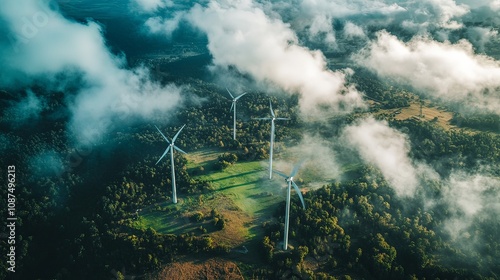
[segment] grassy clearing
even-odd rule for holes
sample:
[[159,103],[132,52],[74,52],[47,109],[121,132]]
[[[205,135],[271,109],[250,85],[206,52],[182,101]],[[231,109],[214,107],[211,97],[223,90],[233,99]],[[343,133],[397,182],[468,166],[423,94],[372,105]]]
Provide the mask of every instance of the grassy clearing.
[[266,178],[267,172],[267,168],[263,167],[261,162],[238,162],[222,171],[212,173],[207,175],[199,176],[202,179],[210,181],[216,192],[219,192],[231,198],[240,209],[252,216],[257,215],[279,200],[279,195],[281,190],[280,186],[276,180],[269,180]]
[[[214,190],[210,193],[185,196],[179,194],[179,203],[175,205],[167,202],[149,207],[140,211],[138,218],[134,222],[134,227],[143,229],[151,227],[159,232],[177,234],[192,232],[196,234],[208,234],[212,236],[219,242],[232,246],[238,246],[260,234],[259,226],[261,221],[271,218],[277,204],[284,200],[284,185],[280,179],[276,178],[272,180],[267,179],[268,173],[267,164],[261,161],[243,162],[238,162],[223,170],[214,170],[213,166],[221,152],[217,150],[204,150],[187,155],[188,162],[187,167],[189,172],[204,168],[203,172],[193,178],[210,181]],[[213,209],[222,214],[228,222],[226,227],[222,230],[216,230],[213,224],[213,219],[210,214]],[[202,212],[205,218],[197,223],[189,219],[195,212]],[[205,231],[200,230],[201,226]]]
[[196,227],[196,225],[189,222],[188,216],[189,210],[194,207],[189,205],[192,203],[183,199],[179,199],[179,203],[176,205],[166,202],[158,205],[151,206],[140,211],[138,217],[134,222],[134,227],[141,229],[153,228],[158,232],[168,234],[176,234],[193,231]]
[[[197,206],[191,206],[183,204],[183,200],[179,199],[179,203],[173,207],[169,206],[163,207],[153,207],[143,210],[133,224],[134,228],[143,229],[152,228],[156,231],[165,234],[175,234],[192,233],[196,235],[210,235],[218,244],[230,246],[234,248],[245,244],[261,233],[257,216],[253,217],[243,211],[235,204],[231,198],[222,193],[215,193],[210,195],[202,196],[197,199]],[[214,217],[210,214],[214,208],[226,221],[226,226],[221,230],[216,227],[214,223]],[[193,221],[191,217],[195,213],[202,213],[203,217],[200,221]]]
[[217,161],[217,157],[224,152],[216,149],[204,149],[206,150],[202,150],[190,153],[186,156],[188,160],[187,167],[189,169],[193,170],[200,167],[210,167]]

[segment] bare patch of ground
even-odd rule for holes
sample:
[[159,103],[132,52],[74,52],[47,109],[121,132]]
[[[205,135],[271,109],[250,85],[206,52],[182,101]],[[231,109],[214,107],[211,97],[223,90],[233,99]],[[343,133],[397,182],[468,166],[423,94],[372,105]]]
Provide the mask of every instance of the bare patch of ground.
[[416,102],[412,102],[409,107],[398,109],[390,109],[395,115],[395,120],[403,120],[411,118],[417,118],[424,121],[434,121],[442,127],[446,129],[450,129],[451,127],[450,121],[453,117],[453,113],[436,107],[433,107],[427,104],[423,104],[422,109],[422,116],[420,116],[420,103]]
[[168,280],[172,279],[193,280],[203,279],[212,280],[217,280],[222,279],[227,280],[240,279],[244,279],[238,266],[233,262],[218,258],[214,258],[203,262],[191,261],[178,262],[167,265],[166,267],[155,276],[150,279],[153,280]]

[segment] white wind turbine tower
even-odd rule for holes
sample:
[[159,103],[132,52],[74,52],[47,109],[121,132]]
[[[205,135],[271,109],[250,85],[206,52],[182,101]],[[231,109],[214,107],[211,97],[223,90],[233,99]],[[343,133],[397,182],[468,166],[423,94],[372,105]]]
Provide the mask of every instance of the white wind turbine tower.
[[272,106],[271,101],[269,101],[271,114],[273,116],[270,118],[256,118],[254,119],[261,120],[271,120],[271,128],[270,145],[270,149],[269,168],[269,179],[272,179],[272,170],[273,156],[273,152],[275,133],[275,121],[278,120],[291,120],[288,118],[277,118],[273,110]]
[[287,250],[288,244],[289,221],[290,204],[291,188],[292,184],[300,199],[304,210],[305,208],[305,204],[301,191],[293,180],[295,178],[293,178],[297,173],[300,166],[299,162],[294,168],[289,176],[277,171],[273,171],[284,178],[287,183],[286,211],[285,214],[285,224],[284,235],[283,250]]
[[180,130],[176,133],[171,142],[169,141],[165,135],[161,132],[159,128],[155,126],[159,132],[162,136],[167,142],[169,144],[165,151],[156,164],[158,164],[169,151],[170,151],[171,164],[172,188],[172,197],[173,203],[177,203],[176,186],[175,180],[174,159],[174,149],[175,149],[182,153],[186,154],[188,154],[176,146],[174,144],[177,138],[182,130],[185,126],[186,125],[183,125]]
[[232,103],[230,111],[234,109],[233,122],[233,140],[236,140],[236,103],[238,100],[239,99],[246,94],[248,93],[246,92],[245,92],[236,97],[233,96],[230,91],[226,88],[227,92],[228,92],[232,99]]

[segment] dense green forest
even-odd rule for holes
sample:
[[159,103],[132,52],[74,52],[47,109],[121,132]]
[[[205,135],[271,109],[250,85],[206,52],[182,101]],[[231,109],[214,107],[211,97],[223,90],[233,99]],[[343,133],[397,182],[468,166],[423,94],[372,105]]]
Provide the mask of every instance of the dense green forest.
[[[125,267],[130,274],[143,277],[184,256],[196,256],[201,259],[228,255],[232,248],[200,232],[187,232],[180,234],[162,234],[152,229],[139,229],[133,226],[138,210],[170,199],[170,172],[168,160],[155,165],[165,143],[152,124],[141,124],[115,130],[97,145],[89,146],[74,145],[67,140],[64,131],[65,117],[52,118],[59,109],[60,95],[53,94],[40,122],[29,122],[19,127],[12,127],[7,114],[0,124],[5,134],[1,135],[2,167],[15,164],[18,185],[16,189],[18,224],[16,260],[16,279],[110,279],[113,272]],[[479,219],[472,222],[474,241],[481,240],[479,248],[472,249],[451,238],[442,225],[454,214],[445,203],[430,208],[426,206],[428,197],[437,202],[445,195],[441,181],[429,177],[423,194],[412,198],[398,198],[376,167],[357,162],[346,178],[305,193],[307,209],[303,211],[296,198],[291,202],[291,250],[283,251],[279,247],[283,232],[284,203],[274,210],[273,218],[259,225],[265,233],[257,241],[262,247],[260,259],[242,265],[245,276],[251,279],[373,279],[494,279],[500,277],[500,241],[495,237],[500,230],[499,219]],[[204,102],[186,105],[168,124],[157,124],[170,136],[183,124],[188,124],[176,144],[189,152],[210,148],[221,151],[215,168],[223,169],[237,161],[264,160],[268,158],[270,124],[256,121],[251,118],[269,116],[269,99],[281,117],[292,118],[277,129],[276,140],[290,147],[300,142],[303,131],[321,131],[323,138],[334,139],[339,136],[343,127],[367,115],[361,112],[329,119],[327,123],[304,124],[298,118],[297,97],[269,96],[254,91],[238,103],[238,139],[232,140],[230,104],[223,89],[204,82],[192,81],[191,89]],[[433,166],[440,176],[448,176],[450,172],[478,170],[486,162],[491,168],[484,171],[492,176],[500,176],[500,136],[493,132],[496,119],[490,117],[479,120],[457,116],[463,127],[475,127],[479,121],[485,128],[484,132],[464,129],[446,130],[431,122],[410,119],[402,121],[390,119],[390,126],[409,135],[411,158]],[[211,182],[196,178],[197,173],[209,171],[188,169],[186,157],[176,153],[178,192],[181,197],[194,197],[212,192]],[[366,82],[365,91],[384,104],[381,109],[405,107],[415,97],[406,91],[394,99],[390,89]],[[214,225],[214,231],[223,229],[227,221],[215,209],[210,216],[193,216],[193,221],[207,220]],[[6,239],[1,239],[2,256],[7,254]],[[6,263],[2,262],[1,279],[6,277]],[[6,172],[1,173],[2,182],[6,182]],[[2,197],[6,197],[6,189],[2,187]],[[3,105],[11,101],[4,98]],[[2,200],[2,210],[7,202]]]

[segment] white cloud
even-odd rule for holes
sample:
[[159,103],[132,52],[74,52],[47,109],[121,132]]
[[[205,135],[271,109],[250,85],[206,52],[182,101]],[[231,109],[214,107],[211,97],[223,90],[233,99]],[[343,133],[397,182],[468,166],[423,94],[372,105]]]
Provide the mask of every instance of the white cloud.
[[173,32],[178,28],[180,22],[185,14],[184,11],[174,12],[173,17],[166,19],[159,16],[148,18],[145,23],[145,25],[151,33],[158,33],[168,36],[166,37],[171,37]]
[[[373,1],[357,0],[353,1],[341,0],[332,1],[326,0],[296,0],[294,1],[278,1],[266,6],[270,10],[277,12],[285,21],[290,23],[292,28],[302,35],[306,36],[308,40],[315,42],[324,43],[325,47],[335,49],[337,45],[336,35],[333,24],[335,20],[343,19],[354,16],[380,15],[391,16],[406,10],[396,3],[384,3],[384,1]],[[366,22],[360,22],[360,24],[366,24]],[[268,10],[267,14],[272,14]]]
[[459,5],[453,0],[429,0],[421,2],[426,2],[430,5],[427,7],[421,7],[417,12],[426,13],[428,12],[433,13],[437,20],[438,26],[445,28],[452,29],[456,29],[462,27],[462,24],[454,20],[453,19],[462,17],[469,12],[469,7],[463,4]]
[[0,83],[4,86],[17,87],[29,86],[34,82],[43,84],[47,88],[63,86],[76,80],[76,84],[71,84],[72,89],[77,86],[77,96],[68,103],[73,117],[70,124],[74,137],[79,141],[97,141],[104,136],[112,124],[117,125],[134,117],[151,118],[166,114],[180,103],[180,89],[173,86],[164,87],[150,80],[148,71],[140,67],[133,70],[127,69],[125,58],[114,55],[108,50],[99,25],[92,22],[85,24],[70,21],[41,2],[32,0],[20,5],[10,1],[1,2],[0,16],[8,25],[10,36],[19,40],[0,45],[0,56],[4,62]]
[[416,169],[408,157],[409,147],[406,136],[394,129],[390,128],[386,122],[377,121],[371,117],[360,121],[354,125],[346,127],[342,134],[342,136],[351,147],[355,148],[366,162],[374,165],[380,170],[384,177],[394,189],[397,195],[404,197],[410,197],[414,195],[419,183]]
[[356,106],[362,106],[362,100],[359,94],[354,90],[344,86],[345,74],[327,69],[325,58],[320,51],[312,51],[306,48],[299,46],[297,37],[288,25],[277,19],[270,19],[260,8],[255,6],[251,1],[239,1],[236,6],[232,4],[224,5],[212,1],[205,7],[197,5],[191,10],[187,18],[194,25],[207,34],[209,42],[208,47],[213,57],[213,63],[218,66],[225,67],[233,66],[242,73],[251,75],[254,79],[260,82],[267,82],[277,85],[287,92],[300,92],[300,106],[303,113],[311,114],[315,112],[318,104],[328,104],[338,109],[344,106],[350,109]]
[[144,11],[145,12],[153,12],[160,8],[169,7],[173,6],[173,1],[169,0],[132,0],[136,6],[138,6],[140,10]]
[[332,1],[324,0],[302,0],[300,3],[301,10],[311,15],[318,14],[325,14],[334,18],[337,18],[360,14],[390,14],[404,11],[406,10],[397,3],[385,3],[385,1],[376,1],[354,0],[355,1],[341,0]]
[[36,96],[31,90],[27,90],[27,96],[12,106],[7,110],[6,109],[6,114],[8,114],[13,118],[10,122],[14,124],[21,123],[38,118],[43,109],[44,104],[43,100]]
[[350,21],[347,21],[344,26],[344,33],[345,37],[350,39],[359,38],[367,38],[367,37],[362,27],[359,26],[355,24]]
[[320,38],[327,44],[331,44],[336,45],[336,41],[335,32],[333,28],[333,19],[331,16],[323,15],[316,15],[312,20],[311,24],[308,29],[308,33],[311,39],[316,40]]
[[[315,182],[311,182],[317,186],[322,186],[326,182],[335,178],[340,178],[341,174],[341,166],[337,161],[336,155],[333,151],[332,142],[322,139],[320,135],[304,134],[301,142],[294,147],[288,148],[287,154],[292,154],[295,160],[303,160],[304,164],[300,169],[309,175],[308,176],[313,177]],[[280,165],[276,165],[277,168]]]
[[469,7],[464,4],[458,4],[453,0],[426,0],[422,1],[413,1],[402,3],[406,10],[403,17],[398,18],[395,22],[405,29],[415,34],[427,34],[432,33],[441,40],[446,40],[450,32],[464,27],[462,21],[462,17],[469,13]]
[[494,11],[499,11],[500,9],[500,0],[493,0],[495,1],[491,1],[490,6],[490,8]]
[[[398,26],[416,34],[422,34],[430,31],[443,30],[448,31],[457,29],[463,26],[460,18],[469,13],[469,7],[464,4],[459,4],[453,0],[396,1],[384,0],[371,1],[361,0],[348,1],[344,0],[297,0],[293,1],[283,1],[273,2],[271,9],[282,15],[300,35],[304,35],[311,39],[322,39],[317,41],[327,43],[324,38],[335,38],[334,21],[350,21],[360,26],[371,26],[377,28],[386,28],[390,26]],[[328,36],[317,36],[319,30]]]
[[485,45],[494,39],[498,37],[498,31],[495,30],[491,28],[481,27],[471,27],[467,29],[467,34],[470,41],[477,47],[479,51],[484,51],[485,49]]
[[424,91],[428,94],[442,99],[457,102],[464,102],[476,108],[485,109],[496,112],[500,111],[500,98],[498,90],[500,83],[500,63],[490,57],[474,54],[472,45],[468,41],[462,40],[455,44],[437,42],[423,37],[415,38],[409,42],[405,43],[389,33],[383,31],[378,33],[376,40],[354,57],[359,64],[370,69],[383,77],[390,77]]
[[455,241],[459,238],[468,238],[470,235],[469,231],[471,226],[475,220],[487,217],[491,218],[500,215],[500,179],[479,174],[467,174],[460,172],[456,172],[451,175],[443,190],[443,196],[448,204],[452,217],[444,224],[445,228]]
[[[400,198],[413,198],[417,194],[424,194],[420,198],[424,204],[427,211],[441,211],[444,205],[447,210],[447,215],[438,226],[449,234],[453,243],[460,248],[464,249],[464,253],[477,253],[478,246],[483,242],[477,234],[477,223],[495,220],[500,214],[500,179],[487,174],[488,168],[475,170],[473,174],[452,170],[450,175],[445,178],[440,176],[431,166],[424,163],[414,162],[409,158],[409,146],[407,136],[389,127],[385,121],[377,121],[372,118],[368,118],[346,127],[341,135],[341,139],[345,146],[357,150],[363,160],[379,169],[386,180]],[[429,197],[425,196],[424,182],[439,183],[440,187],[439,197],[434,193]]]
[[484,7],[488,7],[495,11],[495,9],[496,6],[500,6],[500,1],[498,0],[456,0],[457,4],[458,3],[464,4],[474,9],[475,8]]

